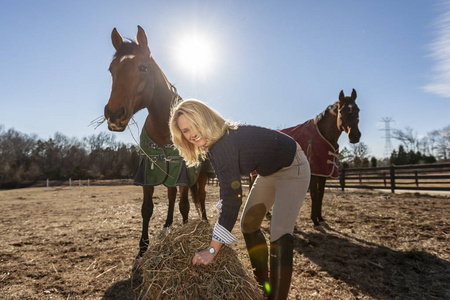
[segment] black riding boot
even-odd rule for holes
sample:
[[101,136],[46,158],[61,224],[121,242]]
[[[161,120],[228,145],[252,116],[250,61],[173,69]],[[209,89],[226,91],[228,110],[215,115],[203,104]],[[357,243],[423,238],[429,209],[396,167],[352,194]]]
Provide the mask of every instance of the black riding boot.
[[293,259],[293,252],[294,240],[292,234],[287,234],[270,244],[270,277],[271,291],[269,295],[269,299],[274,300],[283,300],[287,299],[291,282]]
[[252,266],[254,270],[254,274],[259,284],[263,287],[263,291],[268,294],[268,282],[269,284],[268,275],[268,249],[265,237],[260,230],[258,230],[252,233],[243,233],[250,259]]

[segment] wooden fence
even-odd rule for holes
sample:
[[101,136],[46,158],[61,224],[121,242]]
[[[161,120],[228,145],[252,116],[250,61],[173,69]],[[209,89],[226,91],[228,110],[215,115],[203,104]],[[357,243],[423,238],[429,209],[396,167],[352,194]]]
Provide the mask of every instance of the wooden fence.
[[[368,189],[390,189],[393,194],[397,190],[411,190],[434,191],[450,191],[450,163],[443,163],[441,164],[432,164],[410,165],[372,168],[346,169],[339,170],[340,177],[336,179],[328,179],[326,183],[326,187],[331,188],[340,188],[343,192],[345,188]],[[217,186],[218,182],[216,178],[208,178],[207,184]],[[249,185],[249,176],[242,176],[242,185]]]
[[[250,176],[241,175],[241,184],[244,186],[249,185],[250,181]],[[218,181],[216,177],[208,177],[207,182],[208,185],[218,186]]]
[[348,169],[342,169],[338,171],[340,175],[339,179],[328,179],[325,187],[336,188],[341,188],[343,192],[347,188],[387,189],[390,189],[393,194],[397,190],[415,190],[438,191],[450,191],[450,163],[442,163],[440,164],[432,164],[410,165],[372,168]]

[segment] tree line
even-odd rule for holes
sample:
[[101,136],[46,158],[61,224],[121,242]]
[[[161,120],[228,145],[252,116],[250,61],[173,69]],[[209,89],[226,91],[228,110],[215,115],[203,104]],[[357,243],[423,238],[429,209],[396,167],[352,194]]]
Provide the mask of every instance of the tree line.
[[[0,188],[12,188],[32,185],[38,181],[49,179],[53,180],[84,179],[126,179],[133,178],[137,169],[140,157],[138,146],[115,141],[115,134],[102,132],[85,137],[80,140],[76,138],[69,138],[63,134],[58,132],[51,138],[44,140],[33,134],[29,135],[18,132],[12,128],[7,130],[0,124]],[[440,130],[436,130],[421,138],[409,127],[404,130],[394,130],[392,137],[400,142],[398,149],[393,151],[389,157],[381,159],[371,156],[369,147],[362,142],[340,150],[339,168],[354,168],[412,164],[440,162],[450,160],[450,125]]]
[[356,144],[350,145],[350,149],[344,147],[340,152],[339,162],[341,168],[358,168],[384,166],[397,165],[408,165],[450,161],[450,125],[440,130],[435,130],[422,137],[418,137],[416,132],[411,127],[406,127],[405,130],[393,130],[391,137],[400,142],[398,149],[394,149],[388,158],[378,159],[374,156],[370,156],[370,151],[368,146],[362,142]]
[[40,139],[34,134],[30,135],[24,134],[12,129],[5,130],[0,124],[0,188],[12,188],[28,186],[42,180],[66,180],[70,178],[79,179],[110,179],[133,178],[139,163],[139,147],[132,145],[126,145],[115,140],[115,135],[102,132],[96,135],[91,135],[80,140],[76,138],[69,138],[63,134],[58,132],[52,137],[47,140]]

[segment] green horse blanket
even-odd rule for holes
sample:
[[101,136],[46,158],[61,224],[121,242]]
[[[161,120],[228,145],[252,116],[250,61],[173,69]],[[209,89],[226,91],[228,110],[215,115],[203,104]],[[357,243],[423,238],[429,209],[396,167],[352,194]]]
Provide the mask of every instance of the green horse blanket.
[[182,186],[190,186],[196,183],[199,175],[201,171],[210,172],[214,172],[212,167],[209,161],[205,161],[198,167],[191,167],[187,168],[184,161],[173,144],[161,145],[157,144],[151,140],[144,127],[140,136],[140,146],[145,153],[146,154],[141,154],[141,158],[138,170],[135,177],[134,184],[137,185],[145,185],[154,186],[162,184],[167,187]]

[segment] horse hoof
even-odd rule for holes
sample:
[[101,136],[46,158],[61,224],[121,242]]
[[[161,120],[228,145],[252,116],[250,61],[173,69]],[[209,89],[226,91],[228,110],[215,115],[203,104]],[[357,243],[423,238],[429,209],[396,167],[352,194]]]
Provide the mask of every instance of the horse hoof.
[[330,229],[332,228],[327,224],[328,223],[324,220],[320,222],[320,224],[323,228]]
[[140,264],[142,260],[142,257],[137,257],[139,258],[136,258],[133,264],[132,271],[132,275],[133,277],[142,275],[141,274],[141,269]]
[[161,239],[162,238],[163,238],[167,236],[169,232],[169,228],[167,227],[163,227],[159,232],[157,236],[157,237]]

